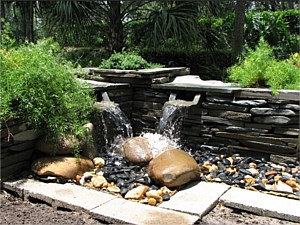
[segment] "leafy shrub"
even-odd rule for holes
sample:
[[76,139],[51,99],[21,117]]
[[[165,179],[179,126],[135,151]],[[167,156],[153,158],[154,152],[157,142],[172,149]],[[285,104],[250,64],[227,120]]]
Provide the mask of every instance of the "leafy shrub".
[[278,93],[278,89],[300,89],[300,79],[299,75],[300,69],[296,66],[297,60],[294,54],[289,60],[279,61],[275,60],[272,49],[262,38],[255,50],[250,49],[244,60],[228,69],[229,77],[231,81],[237,82],[243,87],[260,87],[269,86],[274,94]]
[[153,68],[162,67],[161,65],[148,62],[136,53],[132,52],[127,52],[123,50],[121,51],[123,52],[116,52],[111,55],[107,60],[103,60],[100,65],[99,67],[101,68],[108,69],[121,69],[125,70],[130,69],[136,69]]
[[[88,122],[89,116],[93,108],[93,99],[90,89],[83,84],[79,82],[71,72],[72,65],[64,60],[58,53],[60,49],[58,45],[50,39],[45,39],[33,44],[23,45],[15,49],[0,49],[0,55],[2,60],[1,67],[0,93],[1,95],[1,110],[0,115],[1,123],[5,123],[10,119],[21,117],[26,123],[43,132],[54,140],[58,140],[68,134],[82,135],[84,130],[81,126]],[[17,103],[15,108],[12,107],[13,103]]]
[[300,75],[299,77],[300,72],[299,68],[285,60],[286,61],[273,61],[267,69],[265,75],[265,79],[267,80],[267,84],[271,87],[274,94],[277,94],[279,89],[285,89],[300,90]]

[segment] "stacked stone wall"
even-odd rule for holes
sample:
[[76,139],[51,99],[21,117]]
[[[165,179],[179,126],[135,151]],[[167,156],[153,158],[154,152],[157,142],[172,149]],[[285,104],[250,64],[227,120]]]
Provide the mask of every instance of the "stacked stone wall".
[[22,171],[28,169],[31,163],[32,155],[34,151],[34,147],[38,137],[37,133],[24,124],[21,120],[10,120],[6,122],[8,123],[1,124],[1,177],[7,177],[17,174]]
[[248,89],[236,91],[229,93],[207,92],[175,91],[149,88],[147,89],[134,89],[133,94],[133,104],[132,123],[136,136],[143,132],[154,132],[157,125],[162,114],[161,110],[164,104],[168,100],[170,93],[175,93],[179,96],[193,96],[200,93],[201,97],[200,102],[196,105],[190,107],[187,114],[185,115],[181,132],[182,140],[186,146],[196,149],[201,145],[207,145],[221,148],[226,147],[239,152],[248,152],[263,153],[295,157],[299,158],[299,92],[289,92],[275,96],[268,91],[253,91],[256,89]]

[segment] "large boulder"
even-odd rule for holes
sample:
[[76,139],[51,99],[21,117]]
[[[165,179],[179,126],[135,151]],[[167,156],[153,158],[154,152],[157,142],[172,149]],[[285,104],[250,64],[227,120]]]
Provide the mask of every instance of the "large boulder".
[[153,158],[151,150],[149,147],[149,143],[147,139],[144,137],[134,137],[126,140],[123,146],[123,152],[126,159],[130,162],[131,162],[135,164],[144,165],[146,164]]
[[196,161],[189,154],[182,150],[176,149],[172,149],[164,152],[152,160],[150,162],[148,166],[148,174],[153,180],[162,185],[169,187],[176,187],[187,183],[194,180],[198,180],[200,177],[200,169]]
[[45,153],[49,155],[54,155],[71,154],[75,148],[76,147],[79,145],[79,141],[74,136],[70,136],[70,137],[62,139],[62,140],[55,142],[46,139],[46,137],[43,137],[38,140],[35,146],[35,149],[41,152]]
[[63,177],[67,179],[75,179],[77,175],[81,175],[85,172],[94,170],[94,165],[92,161],[92,160],[86,158],[66,157],[56,156],[54,157],[45,157],[36,159],[32,164],[31,168],[33,172],[41,176],[52,176]]
[[90,159],[92,159],[98,155],[97,148],[95,141],[95,131],[94,126],[92,123],[88,123],[83,126],[86,130],[85,135],[81,140],[76,137],[73,135],[66,135],[65,137],[58,141],[53,141],[48,139],[44,136],[38,140],[35,146],[35,149],[48,155],[61,155],[72,154],[78,150],[78,147],[82,154],[80,154]]

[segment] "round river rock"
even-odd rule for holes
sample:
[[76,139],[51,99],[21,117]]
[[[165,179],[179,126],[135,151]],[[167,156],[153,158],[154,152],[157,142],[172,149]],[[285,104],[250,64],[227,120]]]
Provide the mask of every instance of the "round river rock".
[[164,152],[157,157],[150,161],[148,168],[148,175],[155,181],[160,184],[164,185],[168,187],[176,187],[187,183],[191,181],[200,179],[200,169],[197,163],[192,156],[191,156],[186,152],[182,150],[176,149],[172,149]]
[[126,140],[123,146],[125,159],[132,163],[140,165],[144,165],[146,164],[153,158],[151,150],[149,147],[149,143],[147,139],[144,137],[134,137]]

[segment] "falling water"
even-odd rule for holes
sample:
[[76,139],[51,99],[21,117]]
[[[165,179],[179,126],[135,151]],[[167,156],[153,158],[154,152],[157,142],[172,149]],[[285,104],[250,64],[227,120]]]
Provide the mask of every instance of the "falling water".
[[103,100],[98,103],[97,107],[101,109],[100,117],[101,121],[100,126],[100,130],[102,130],[104,150],[121,147],[125,139],[133,136],[132,127],[129,120],[125,114],[116,103],[110,101],[109,97],[105,91],[102,95]]

